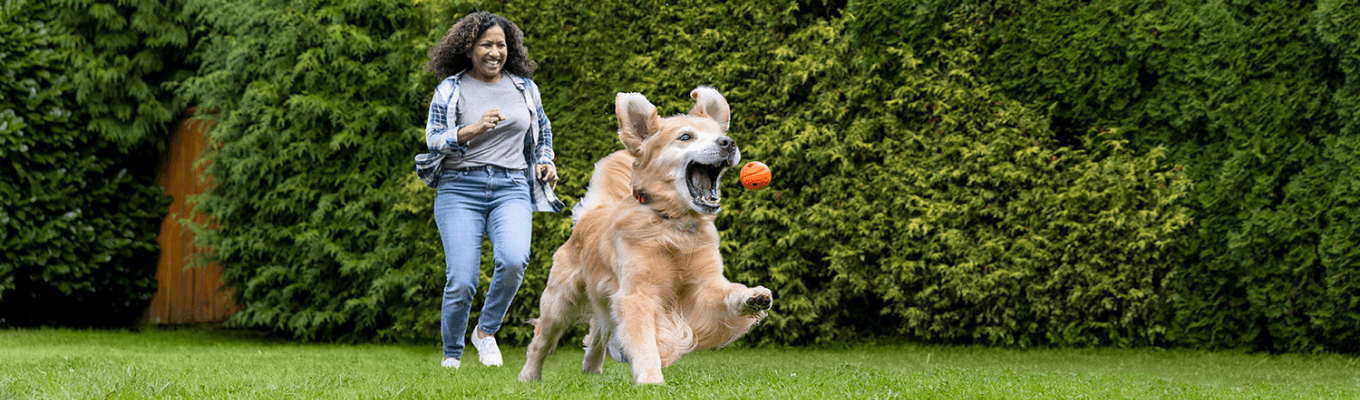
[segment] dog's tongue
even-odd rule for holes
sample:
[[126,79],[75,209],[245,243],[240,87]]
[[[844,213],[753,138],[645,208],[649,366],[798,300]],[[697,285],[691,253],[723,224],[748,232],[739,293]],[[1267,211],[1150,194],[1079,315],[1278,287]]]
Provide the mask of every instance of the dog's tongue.
[[701,168],[694,168],[689,171],[690,176],[688,180],[690,185],[691,195],[696,198],[700,198],[712,201],[716,201],[718,197],[717,191],[711,178]]
[[706,195],[709,191],[711,189],[712,183],[709,179],[706,174],[699,169],[692,170],[690,181],[693,185],[697,195]]

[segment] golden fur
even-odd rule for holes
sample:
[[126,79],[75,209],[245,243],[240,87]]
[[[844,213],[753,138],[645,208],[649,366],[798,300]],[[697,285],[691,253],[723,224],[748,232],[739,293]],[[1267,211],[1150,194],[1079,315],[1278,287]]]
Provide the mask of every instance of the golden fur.
[[[616,98],[620,140],[626,148],[597,161],[587,194],[573,210],[574,228],[571,236],[553,256],[553,265],[541,302],[535,334],[527,350],[528,359],[519,377],[521,381],[539,380],[544,358],[555,351],[559,339],[570,325],[584,319],[590,323],[583,368],[586,373],[601,373],[605,353],[631,365],[634,383],[665,383],[661,371],[690,351],[727,346],[763,318],[773,299],[770,290],[729,282],[724,276],[718,233],[713,221],[718,211],[718,183],[723,171],[741,160],[735,142],[726,136],[730,112],[726,100],[714,89],[701,86],[690,93],[697,102],[687,115],[659,118],[654,106],[638,93],[619,93]],[[645,194],[641,199],[634,197],[635,190]]]

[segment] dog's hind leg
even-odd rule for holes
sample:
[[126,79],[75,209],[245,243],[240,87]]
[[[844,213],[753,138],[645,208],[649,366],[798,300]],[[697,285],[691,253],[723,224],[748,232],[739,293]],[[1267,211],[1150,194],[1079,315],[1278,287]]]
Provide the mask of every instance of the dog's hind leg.
[[561,298],[549,299],[550,290],[545,290],[541,306],[541,315],[535,328],[535,333],[528,347],[526,354],[527,359],[518,379],[523,382],[540,380],[543,362],[547,356],[553,354],[561,337],[570,328],[570,319],[568,315],[552,313],[551,309],[565,309]]
[[615,334],[615,325],[611,317],[608,293],[614,293],[618,291],[617,281],[611,277],[601,277],[590,282],[587,287],[587,291],[590,304],[581,306],[591,308],[589,323],[590,331],[585,340],[585,354],[582,365],[583,372],[593,374],[601,374],[605,356],[607,354],[622,362],[627,362],[620,358],[617,346],[618,338]]
[[576,269],[570,267],[560,250],[554,257],[555,263],[540,302],[540,313],[533,337],[526,352],[527,359],[518,379],[522,382],[540,380],[543,362],[547,356],[554,353],[561,337],[568,329],[573,321],[574,309],[578,300],[584,295],[574,273]]
[[601,374],[605,355],[611,334],[608,330],[608,325],[607,321],[598,321],[598,317],[594,317],[590,319],[590,333],[587,335],[585,353],[582,366],[584,373],[593,374]]

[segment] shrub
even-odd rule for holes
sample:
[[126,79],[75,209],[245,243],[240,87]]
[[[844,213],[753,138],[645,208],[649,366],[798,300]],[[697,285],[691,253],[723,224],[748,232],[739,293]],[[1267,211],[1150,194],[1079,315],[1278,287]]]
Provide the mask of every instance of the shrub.
[[39,1],[8,3],[0,16],[0,60],[7,74],[0,75],[0,159],[0,239],[0,326],[67,325],[118,325],[130,323],[144,312],[157,286],[154,277],[158,246],[156,234],[170,200],[153,180],[155,154],[142,150],[126,150],[83,127],[88,114],[73,92],[80,80],[67,74],[72,55],[73,31],[59,21],[59,13],[52,3]]
[[411,239],[423,222],[394,211],[398,191],[412,173],[413,157],[423,142],[420,126],[433,78],[421,75],[421,59],[429,44],[418,8],[406,2],[385,0],[360,2],[188,2],[187,11],[204,26],[205,34],[194,53],[202,64],[201,73],[183,85],[184,94],[204,108],[219,110],[205,157],[213,184],[194,209],[211,217],[207,225],[197,226],[199,242],[212,250],[209,257],[225,267],[223,277],[241,310],[230,318],[235,324],[284,332],[301,339],[350,340],[409,335],[393,327],[394,321],[421,315],[414,311],[435,288],[419,286],[434,266],[420,258],[422,243]]
[[1088,4],[1025,1],[985,6],[980,21],[989,40],[982,75],[1022,102],[1051,103],[1058,137],[1081,138],[1088,126],[1115,127],[1136,147],[1166,146],[1170,162],[1183,165],[1196,186],[1189,203],[1195,222],[1191,235],[1173,244],[1184,258],[1172,285],[1171,305],[1178,315],[1167,336],[1180,344],[1207,347],[1250,346],[1269,351],[1356,351],[1360,315],[1352,311],[1360,301],[1360,289],[1355,279],[1360,272],[1360,243],[1353,228],[1360,219],[1356,188],[1360,186],[1360,164],[1356,164],[1356,61],[1360,8],[1353,2],[1327,0],[1314,2],[1194,2],[1110,1]]
[[196,66],[188,57],[191,45],[197,39],[187,16],[182,13],[183,1],[125,0],[114,3],[104,3],[87,0],[53,0],[51,5],[58,8],[57,21],[72,29],[69,65],[65,71],[71,78],[73,92],[86,115],[81,121],[89,131],[96,132],[125,150],[148,145],[156,150],[163,150],[168,140],[171,123],[183,117],[187,98],[175,95],[174,88],[194,73]]

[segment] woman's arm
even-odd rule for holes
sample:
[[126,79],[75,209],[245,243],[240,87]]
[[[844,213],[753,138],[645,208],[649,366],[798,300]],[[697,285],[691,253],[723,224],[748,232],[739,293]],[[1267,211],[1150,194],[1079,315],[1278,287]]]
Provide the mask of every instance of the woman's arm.
[[536,113],[538,117],[539,132],[538,133],[537,148],[535,149],[536,161],[537,164],[554,164],[555,154],[553,147],[553,137],[550,120],[546,115],[537,86],[530,81],[532,95],[537,108]]
[[538,118],[539,131],[535,150],[538,178],[555,185],[558,178],[554,163],[555,153],[553,149],[551,124],[549,119],[545,114],[540,92],[535,84],[529,79],[529,85],[534,102],[537,107],[536,113]]
[[479,120],[471,125],[460,127],[457,131],[458,143],[465,145],[470,140],[485,133],[496,126],[500,122],[505,120],[506,118],[500,115],[498,109],[494,109],[487,110]]
[[[459,140],[464,126],[457,125],[456,101],[453,97],[455,90],[455,82],[450,78],[444,81],[437,87],[431,102],[427,119],[426,134],[427,150],[433,153],[443,153],[447,156],[455,156],[460,159],[467,149],[464,141]],[[450,114],[450,107],[455,108],[454,112]],[[453,119],[454,125],[450,125],[449,119]]]

